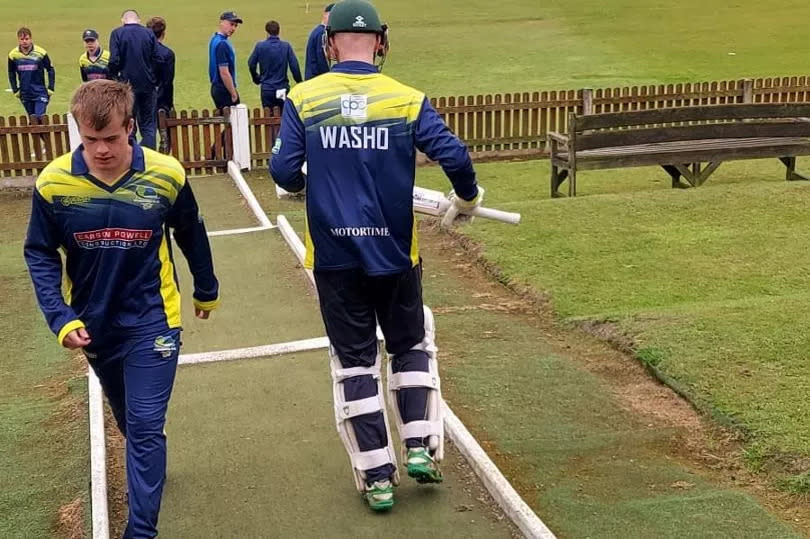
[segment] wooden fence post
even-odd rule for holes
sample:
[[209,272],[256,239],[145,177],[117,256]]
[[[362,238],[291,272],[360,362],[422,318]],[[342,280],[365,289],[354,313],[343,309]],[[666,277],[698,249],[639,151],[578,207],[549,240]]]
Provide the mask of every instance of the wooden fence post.
[[582,89],[583,109],[583,115],[589,115],[593,114],[593,89],[589,88]]

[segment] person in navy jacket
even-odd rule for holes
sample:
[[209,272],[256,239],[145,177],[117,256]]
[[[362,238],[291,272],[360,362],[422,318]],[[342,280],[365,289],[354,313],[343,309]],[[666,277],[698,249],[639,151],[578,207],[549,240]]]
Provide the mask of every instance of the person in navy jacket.
[[292,75],[294,80],[298,83],[302,82],[299,64],[291,45],[279,38],[280,26],[277,21],[268,21],[265,27],[268,37],[263,41],[257,43],[248,61],[248,66],[254,83],[261,86],[261,101],[264,108],[283,107],[290,85],[288,77],[288,70]]

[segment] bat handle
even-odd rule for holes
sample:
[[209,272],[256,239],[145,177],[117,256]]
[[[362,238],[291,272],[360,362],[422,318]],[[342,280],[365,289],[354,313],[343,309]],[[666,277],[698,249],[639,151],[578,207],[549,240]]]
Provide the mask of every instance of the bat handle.
[[520,213],[507,212],[489,208],[478,207],[471,211],[470,214],[478,217],[495,220],[516,225],[520,223],[521,217]]

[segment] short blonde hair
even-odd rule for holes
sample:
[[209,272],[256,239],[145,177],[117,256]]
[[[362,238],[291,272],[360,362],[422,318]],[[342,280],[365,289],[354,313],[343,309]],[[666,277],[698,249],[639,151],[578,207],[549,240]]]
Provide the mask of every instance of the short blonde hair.
[[134,97],[130,85],[122,82],[101,79],[87,82],[81,85],[74,94],[71,101],[70,111],[77,122],[88,124],[98,131],[107,127],[115,115],[121,115],[123,119],[123,126],[127,126],[133,117]]

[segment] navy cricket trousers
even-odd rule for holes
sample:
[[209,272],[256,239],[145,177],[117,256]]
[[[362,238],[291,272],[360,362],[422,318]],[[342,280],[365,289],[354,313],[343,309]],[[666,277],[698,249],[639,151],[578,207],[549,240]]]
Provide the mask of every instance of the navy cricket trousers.
[[119,429],[126,439],[126,465],[129,509],[125,538],[149,538],[157,536],[158,517],[166,474],[167,445],[164,430],[167,409],[174,382],[180,346],[180,329],[171,329],[155,334],[148,334],[124,339],[95,348],[89,347],[84,351],[100,382],[111,408]]
[[152,149],[156,149],[157,113],[157,92],[154,90],[143,92],[134,92],[134,114],[138,130],[140,134],[142,146]]
[[[425,336],[420,264],[403,273],[381,276],[368,276],[361,270],[315,271],[314,275],[320,302],[320,307],[327,334],[344,368],[373,366],[376,360],[377,348],[376,325],[379,324],[385,338],[386,351],[392,358],[392,372],[408,371],[429,372],[429,355],[424,351],[410,349],[422,341]],[[367,451],[386,447],[388,442],[382,411],[351,418],[351,422],[360,450]],[[398,405],[404,423],[426,419],[428,388],[406,388],[398,392]],[[345,400],[352,401],[371,397],[378,394],[377,382],[369,374],[348,379],[342,382]],[[388,464],[365,471],[367,484],[389,478],[394,473],[394,465]],[[425,446],[423,439],[407,439],[407,447]]]

